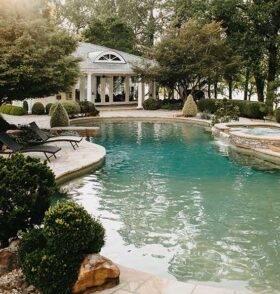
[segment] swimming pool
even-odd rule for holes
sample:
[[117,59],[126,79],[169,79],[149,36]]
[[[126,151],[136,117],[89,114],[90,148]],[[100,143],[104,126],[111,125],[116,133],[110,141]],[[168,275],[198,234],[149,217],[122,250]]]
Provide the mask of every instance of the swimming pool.
[[104,167],[70,183],[71,187],[71,197],[85,206],[88,211],[99,218],[106,228],[106,244],[101,253],[118,263],[165,277],[174,277],[181,281],[188,281],[217,286],[239,289],[266,290],[272,293],[280,288],[280,174],[266,166],[267,170],[260,170],[265,166],[256,162],[254,168],[242,165],[246,160],[234,153],[235,161],[231,161],[227,155],[220,152],[219,147],[202,128],[180,123],[162,123],[131,122],[125,123],[108,123],[100,124],[102,136],[92,141],[106,147],[107,155]]

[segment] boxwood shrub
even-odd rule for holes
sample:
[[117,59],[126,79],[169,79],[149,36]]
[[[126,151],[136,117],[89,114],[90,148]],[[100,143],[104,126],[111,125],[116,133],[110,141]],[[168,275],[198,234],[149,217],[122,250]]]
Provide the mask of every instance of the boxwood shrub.
[[25,99],[25,101],[23,101],[23,109],[24,109],[26,114],[28,114],[29,106],[28,107],[28,103]]
[[[80,105],[75,101],[61,101],[63,102],[59,102],[65,109],[70,119],[71,118],[75,116],[75,115],[80,113],[81,111]],[[58,103],[56,103],[52,105],[49,112],[49,115],[53,115],[52,114],[55,108]]]
[[71,290],[77,278],[79,268],[82,261],[86,254],[100,252],[101,248],[104,244],[104,236],[105,232],[103,226],[89,215],[83,207],[73,202],[64,202],[50,208],[46,214],[43,228],[34,230],[24,235],[19,245],[19,260],[24,274],[29,282],[41,290],[45,294],[57,294],[55,293],[66,294],[71,293]]
[[45,211],[50,207],[50,198],[56,191],[56,187],[54,174],[46,164],[41,163],[39,159],[24,156],[21,154],[14,154],[9,158],[1,158],[0,163],[0,180],[1,184],[0,189],[0,204],[1,208],[0,219],[0,237],[1,243],[7,244],[7,240],[12,237],[16,237],[18,232],[31,228],[35,225],[41,224]]
[[261,103],[257,102],[246,102],[244,108],[244,117],[248,118],[257,119],[263,119],[265,114],[261,110]]
[[199,110],[201,112],[205,112],[213,114],[217,111],[216,99],[202,99],[197,102],[198,111]]
[[32,110],[32,114],[37,115],[41,115],[45,114],[45,109],[44,105],[40,102],[37,102],[33,104],[32,108],[31,112]]
[[86,116],[97,116],[99,113],[99,111],[98,111],[93,103],[89,101],[80,101],[79,103],[81,111],[80,112]]
[[[48,249],[47,242],[43,229],[35,229],[24,235],[20,242],[19,249],[19,261],[23,272],[28,282],[32,284],[39,289],[45,294],[69,294],[76,280],[78,273],[79,265],[83,259],[83,255],[63,256],[59,254],[56,254]],[[60,245],[64,247],[64,244]]]
[[158,100],[151,98],[149,98],[143,102],[143,108],[146,110],[155,110],[160,109],[161,105],[161,102]]
[[[60,203],[46,212],[44,224],[44,230],[48,245],[54,252],[59,252],[63,255],[72,254],[78,254],[81,252],[84,254],[95,253],[99,253],[104,243],[104,229],[100,223],[89,215],[83,207],[73,202],[68,202],[66,203]],[[60,245],[64,243],[64,247]]]
[[275,117],[277,122],[280,123],[280,108],[279,108],[275,110]]
[[48,103],[45,108],[46,115],[47,114],[49,114],[50,110],[51,106],[52,108],[53,103]]
[[53,128],[54,127],[66,127],[70,124],[68,115],[65,109],[62,105],[63,104],[59,103],[54,105],[55,106],[51,116],[50,122],[50,126]]
[[5,104],[0,106],[0,112],[5,114],[14,115],[19,115],[17,116],[25,115],[25,109],[24,111],[23,107],[7,104]]

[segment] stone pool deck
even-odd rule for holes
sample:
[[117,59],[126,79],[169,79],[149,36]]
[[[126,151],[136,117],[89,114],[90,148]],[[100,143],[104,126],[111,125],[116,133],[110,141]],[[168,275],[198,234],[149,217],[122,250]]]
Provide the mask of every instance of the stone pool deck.
[[120,284],[113,288],[101,291],[94,293],[111,294],[253,294],[253,292],[247,291],[241,291],[228,289],[218,288],[195,284],[179,282],[175,280],[168,279],[164,279],[154,275],[146,273],[122,266],[119,266],[121,271],[120,278]]

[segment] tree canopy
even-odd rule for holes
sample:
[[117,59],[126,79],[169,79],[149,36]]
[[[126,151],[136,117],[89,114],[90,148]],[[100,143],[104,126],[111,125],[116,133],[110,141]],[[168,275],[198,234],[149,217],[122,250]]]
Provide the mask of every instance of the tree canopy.
[[145,79],[153,79],[157,80],[163,85],[171,88],[175,88],[182,97],[186,97],[189,89],[196,90],[203,89],[209,79],[217,79],[217,77],[222,76],[234,69],[239,60],[226,45],[225,40],[223,36],[224,32],[219,23],[213,22],[209,24],[201,25],[194,21],[189,21],[180,28],[172,28],[155,47],[153,51],[153,56],[157,63],[147,63],[135,66],[135,71]]
[[110,18],[106,18],[102,20],[95,18],[91,20],[87,28],[83,33],[85,41],[95,44],[100,45],[130,53],[136,53],[136,39],[135,35],[133,31],[125,22],[118,18],[114,17]]
[[[2,0],[0,12],[0,103],[8,102],[12,100],[23,100],[26,98],[50,96],[59,92],[68,91],[75,82],[79,75],[79,59],[73,57],[72,52],[77,48],[77,42],[74,38],[64,31],[56,27],[44,13],[46,10],[36,6],[32,6],[26,1],[25,5],[19,5],[20,1],[13,1],[8,3]],[[30,7],[34,7],[37,9],[30,9]]]

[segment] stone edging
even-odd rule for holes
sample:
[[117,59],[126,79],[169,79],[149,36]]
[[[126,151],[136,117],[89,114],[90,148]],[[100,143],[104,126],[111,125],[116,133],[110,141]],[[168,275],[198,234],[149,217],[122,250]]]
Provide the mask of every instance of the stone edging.
[[[70,156],[68,156],[68,162],[60,162],[52,161],[49,165],[55,174],[56,179],[56,183],[59,185],[78,177],[94,169],[97,169],[103,166],[105,160],[106,152],[105,148],[99,145],[88,142],[84,139],[80,144],[80,149],[77,150],[70,153]],[[73,160],[74,164],[69,160]],[[90,154],[94,154],[91,157]]]
[[211,126],[211,122],[206,120],[193,118],[177,117],[164,117],[158,116],[152,117],[130,116],[123,117],[121,116],[117,117],[111,116],[113,117],[91,117],[72,119],[70,122],[70,126],[74,126],[77,124],[84,124],[88,123],[112,121],[112,122],[117,121],[115,122],[122,121],[124,122],[129,121],[151,121],[153,122],[158,121],[162,123],[167,122],[180,122],[191,123],[195,125],[200,125],[204,126],[209,127]]

